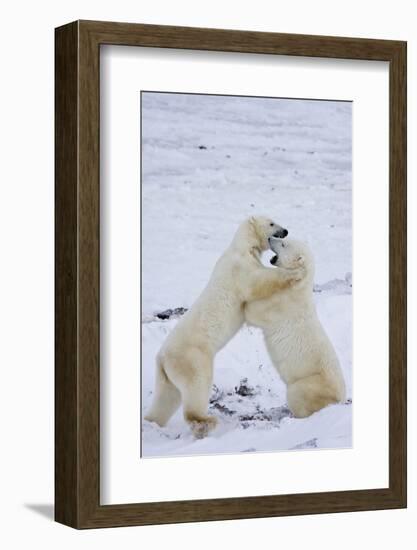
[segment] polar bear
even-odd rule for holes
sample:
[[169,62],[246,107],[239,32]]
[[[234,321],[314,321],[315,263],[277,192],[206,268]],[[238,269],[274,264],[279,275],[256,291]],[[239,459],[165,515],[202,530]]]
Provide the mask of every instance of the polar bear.
[[280,289],[271,297],[248,302],[245,307],[245,318],[248,323],[262,328],[267,348],[273,363],[287,387],[287,400],[289,408],[295,417],[306,417],[332,403],[343,402],[345,398],[345,383],[336,353],[317,316],[313,296],[314,260],[309,247],[304,243],[293,239],[285,241],[270,237],[270,246],[276,255],[271,259],[271,263],[279,268],[292,269],[303,266],[305,270],[304,277],[294,284]]
[[268,248],[268,237],[286,237],[288,231],[266,217],[251,217],[240,225],[230,245],[217,262],[207,285],[198,299],[190,309],[181,319],[166,339],[156,358],[156,378],[153,402],[145,419],[164,426],[182,403],[185,418],[197,438],[205,437],[216,425],[218,419],[208,415],[208,407],[213,375],[213,361],[216,354],[235,334],[244,322],[244,304],[250,301],[267,298],[278,290],[289,287],[302,276],[302,268],[270,268],[263,266],[260,260],[261,253]]

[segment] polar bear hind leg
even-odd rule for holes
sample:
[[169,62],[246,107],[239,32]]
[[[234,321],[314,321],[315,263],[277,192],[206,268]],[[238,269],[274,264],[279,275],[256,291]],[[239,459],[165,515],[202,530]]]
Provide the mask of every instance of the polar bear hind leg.
[[216,427],[217,423],[217,418],[207,414],[210,394],[212,389],[213,369],[213,362],[211,357],[206,353],[198,348],[190,348],[182,357],[177,359],[178,364],[175,364],[170,361],[167,365],[167,371],[168,375],[180,391],[182,399],[184,418],[189,425],[195,437],[199,439],[206,437],[210,431]]
[[330,404],[339,402],[343,400],[341,393],[337,388],[335,384],[328,380],[324,374],[319,373],[298,380],[287,387],[287,399],[289,408],[295,417],[302,418],[306,417],[323,408]]
[[157,423],[161,427],[166,425],[166,424],[179,407],[181,403],[181,396],[180,392],[174,384],[170,381],[165,372],[162,363],[162,361],[157,359],[157,364],[154,395],[151,407],[148,413],[145,417],[146,420]]

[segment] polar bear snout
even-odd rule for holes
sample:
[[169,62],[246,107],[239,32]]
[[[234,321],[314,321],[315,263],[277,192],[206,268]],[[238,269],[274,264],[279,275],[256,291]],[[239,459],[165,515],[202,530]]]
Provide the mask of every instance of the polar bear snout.
[[274,265],[276,264],[278,259],[278,255],[274,255],[270,260],[270,262],[273,266]]
[[272,236],[276,238],[285,238],[288,234],[288,230],[284,228],[281,228],[275,232]]

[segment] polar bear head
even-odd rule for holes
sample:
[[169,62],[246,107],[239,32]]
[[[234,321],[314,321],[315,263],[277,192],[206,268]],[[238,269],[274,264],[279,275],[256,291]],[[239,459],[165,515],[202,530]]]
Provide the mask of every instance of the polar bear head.
[[268,239],[271,237],[280,238],[285,238],[289,231],[278,224],[268,217],[260,216],[251,216],[241,223],[233,239],[232,243],[235,248],[243,253],[248,251],[259,256],[261,252],[268,249],[269,245]]
[[273,236],[268,239],[270,248],[275,254],[270,261],[271,264],[279,267],[288,268],[292,268],[305,267],[307,276],[312,279],[314,272],[314,259],[310,249],[306,243],[295,239],[286,239],[285,241],[279,238]]
[[252,239],[256,242],[256,246],[261,250],[267,250],[269,242],[268,239],[271,237],[283,239],[288,235],[288,230],[278,224],[268,217],[260,216],[252,216],[247,221]]

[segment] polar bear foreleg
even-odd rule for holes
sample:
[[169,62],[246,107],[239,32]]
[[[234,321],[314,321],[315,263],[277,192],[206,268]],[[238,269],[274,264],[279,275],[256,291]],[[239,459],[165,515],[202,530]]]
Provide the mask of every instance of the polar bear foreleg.
[[278,267],[274,268],[261,268],[254,273],[246,291],[246,297],[247,301],[251,301],[269,298],[271,296],[278,291],[287,288],[296,282],[301,280],[305,275],[305,269],[302,267],[289,269]]
[[208,414],[209,397],[212,389],[213,369],[213,363],[212,358],[198,348],[188,350],[182,358],[182,363],[181,368],[172,373],[174,381],[181,393],[184,418],[189,425],[195,437],[199,439],[206,437],[210,431],[216,427],[217,423],[217,418]]

